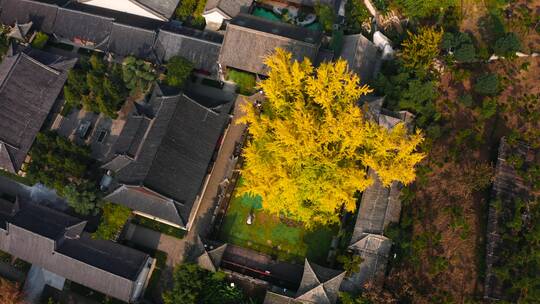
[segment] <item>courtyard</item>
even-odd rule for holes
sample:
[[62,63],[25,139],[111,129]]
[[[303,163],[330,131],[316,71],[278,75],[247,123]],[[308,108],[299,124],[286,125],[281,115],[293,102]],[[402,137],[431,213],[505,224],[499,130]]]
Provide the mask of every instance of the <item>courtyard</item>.
[[[303,263],[305,257],[316,263],[325,264],[333,237],[337,235],[338,227],[316,227],[310,230],[306,229],[303,224],[280,216],[268,213],[262,209],[262,197],[245,194],[238,194],[235,189],[220,230],[219,236],[222,241],[258,251],[269,255],[278,260],[295,263]],[[251,224],[246,224],[251,212],[254,218]],[[242,178],[238,182],[242,184]]]

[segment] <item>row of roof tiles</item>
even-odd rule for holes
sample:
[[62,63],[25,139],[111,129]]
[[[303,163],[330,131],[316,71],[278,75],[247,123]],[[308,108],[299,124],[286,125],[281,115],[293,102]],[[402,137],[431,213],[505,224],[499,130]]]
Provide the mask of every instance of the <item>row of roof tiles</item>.
[[88,233],[84,232],[86,222],[49,208],[16,196],[15,202],[0,198],[0,250],[9,253],[30,263],[43,268],[68,279],[126,302],[132,302],[141,294],[142,287],[147,279],[153,261],[151,257],[144,253],[110,241],[92,239]]
[[220,34],[179,27],[175,27],[168,23],[152,19],[75,2],[71,2],[63,6],[34,0],[5,0],[2,5],[0,21],[5,24],[12,25],[16,23],[32,22],[37,29],[54,36],[57,40],[76,44],[85,47],[113,53],[122,56],[132,55],[149,60],[165,61],[174,56],[179,55],[193,62],[196,68],[210,72],[216,72],[216,64],[222,39]]
[[[268,72],[264,64],[264,58],[271,54],[278,47],[288,50],[293,54],[293,59],[300,60],[308,58],[313,62],[327,60],[328,51],[321,49],[322,32],[280,22],[270,21],[256,16],[240,14],[229,22],[224,37],[215,32],[196,30],[152,19],[74,2],[62,6],[31,0],[5,0],[0,19],[4,24],[22,23],[32,21],[37,28],[54,36],[58,40],[113,53],[122,56],[130,55],[151,60],[166,61],[173,56],[179,55],[193,62],[196,68],[215,74],[218,72],[218,63],[223,67],[230,67],[264,75]],[[342,57],[348,61],[350,67],[364,79],[371,78],[376,69],[379,56],[377,47],[362,35],[345,36]]]

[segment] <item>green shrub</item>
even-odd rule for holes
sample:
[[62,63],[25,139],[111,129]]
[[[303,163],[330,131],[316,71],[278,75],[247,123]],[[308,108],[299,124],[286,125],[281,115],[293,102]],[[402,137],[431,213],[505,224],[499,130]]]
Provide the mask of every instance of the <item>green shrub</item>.
[[442,45],[443,49],[449,52],[453,52],[454,57],[457,61],[462,62],[473,62],[476,58],[476,50],[472,42],[472,40],[469,34],[461,32],[456,33],[446,32],[443,37]]
[[193,68],[193,64],[188,60],[184,58],[179,56],[175,56],[168,61],[166,65],[167,70],[166,75],[166,81],[168,85],[175,87],[181,88],[184,84],[184,82],[188,79],[192,72]]
[[69,103],[71,108],[82,105],[86,111],[90,111],[98,113],[102,113],[111,118],[117,118],[117,113],[124,103],[127,96],[127,91],[122,76],[122,70],[121,65],[107,62],[97,54],[92,54],[89,58],[83,56],[80,60],[78,67],[69,71],[66,85],[64,88],[64,96],[67,103]]
[[36,139],[29,153],[31,157],[31,161],[27,169],[27,178],[34,183],[40,182],[48,187],[55,189],[62,196],[66,185],[80,186],[81,185],[88,185],[93,166],[90,149],[88,146],[80,146],[75,144],[63,137],[52,131],[43,131],[36,136]]
[[481,76],[477,79],[475,84],[474,85],[474,91],[479,94],[491,96],[496,95],[499,93],[499,80],[497,75],[493,74],[487,74],[482,76]]
[[482,106],[480,110],[480,116],[484,119],[488,119],[495,115],[497,111],[497,100],[494,98],[485,98],[483,101]]
[[36,35],[31,43],[32,47],[39,49],[43,49],[47,43],[49,39],[49,36],[46,34],[42,32],[37,32]]
[[462,62],[471,62],[475,60],[476,58],[476,51],[473,45],[471,44],[465,44],[456,50],[454,54],[456,60]]
[[241,94],[246,95],[250,95],[254,93],[254,89],[256,85],[256,80],[255,75],[250,73],[232,69],[228,70],[228,79],[236,83],[237,87],[237,91]]
[[128,56],[123,60],[122,67],[122,76],[127,88],[130,90],[132,95],[138,92],[145,94],[150,88],[152,83],[157,79],[156,72],[152,64],[142,60],[138,60],[132,56]]
[[182,238],[186,235],[186,231],[182,229],[171,226],[163,223],[140,216],[136,216],[132,221],[132,223],[145,227],[149,229],[153,230],[178,238]]
[[185,263],[176,267],[173,274],[173,279],[172,288],[163,292],[163,302],[166,304],[175,304],[179,303],[188,304],[195,304],[199,303],[212,304],[237,304],[246,303],[246,299],[241,291],[238,287],[232,286],[225,281],[226,275],[221,272],[217,272],[213,273],[201,268],[197,264]]
[[370,20],[371,15],[364,4],[363,0],[349,0],[346,3],[345,13],[346,11],[345,20],[345,25],[346,29],[349,34],[353,34],[360,33],[362,28],[362,23]]
[[315,11],[320,23],[322,26],[325,32],[331,32],[333,28],[333,25],[335,21],[335,14],[333,9],[330,5],[318,4],[315,7]]
[[205,25],[205,19],[202,15],[205,7],[206,1],[202,0],[184,0],[179,2],[180,3],[175,12],[175,17],[189,26],[201,29],[203,29]]
[[92,238],[98,239],[113,240],[120,232],[129,218],[131,214],[131,210],[123,206],[111,203],[105,203],[103,207],[103,213],[101,221],[98,227],[97,231],[92,234]]
[[473,97],[469,94],[464,94],[459,97],[459,102],[463,104],[463,105],[467,107],[471,107],[472,106],[474,102]]

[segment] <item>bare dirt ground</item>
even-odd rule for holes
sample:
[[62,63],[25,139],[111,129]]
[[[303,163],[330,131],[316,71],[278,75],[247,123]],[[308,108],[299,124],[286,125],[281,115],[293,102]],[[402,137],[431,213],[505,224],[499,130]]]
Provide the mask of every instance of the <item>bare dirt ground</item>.
[[[500,137],[510,135],[510,129],[531,133],[530,138],[537,138],[540,146],[540,119],[525,121],[523,113],[537,111],[540,107],[540,87],[540,57],[526,57],[475,64],[456,73],[448,70],[441,74],[439,86],[440,97],[436,104],[438,112],[442,114],[442,136],[434,142],[430,143],[428,156],[421,165],[416,183],[411,189],[414,196],[408,208],[413,222],[411,246],[418,260],[403,267],[392,269],[386,286],[395,293],[406,297],[413,303],[482,303],[484,267],[485,229],[491,181]],[[489,12],[489,1],[462,0],[462,21],[460,29],[473,35],[479,47],[485,46],[485,33],[481,33],[484,18]],[[489,118],[482,118],[481,106],[485,97],[478,96],[471,90],[477,77],[489,73],[499,75],[501,93],[494,98],[497,102],[497,113]],[[520,28],[517,15],[518,7],[523,12],[525,3],[531,14],[540,14],[540,1],[523,1],[512,5],[513,16],[516,20],[506,20],[508,29],[517,33],[522,41],[524,53],[540,50],[540,36],[535,29],[524,30]],[[472,105],[466,105],[459,99],[469,93],[473,100]]]

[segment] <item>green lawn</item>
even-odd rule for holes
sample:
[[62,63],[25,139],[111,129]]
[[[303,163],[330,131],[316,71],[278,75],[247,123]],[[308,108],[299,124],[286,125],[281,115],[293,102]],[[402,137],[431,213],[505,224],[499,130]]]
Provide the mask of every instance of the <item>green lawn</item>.
[[[298,224],[286,224],[280,220],[279,216],[270,214],[262,210],[262,202],[260,197],[254,197],[246,194],[239,196],[235,195],[231,201],[220,232],[220,237],[223,241],[269,254],[281,260],[298,263],[302,263],[305,257],[315,262],[324,264],[329,250],[332,238],[337,232],[337,228],[325,227],[316,228],[310,231]],[[253,208],[255,216],[254,223],[250,225],[246,224],[249,213]]]

